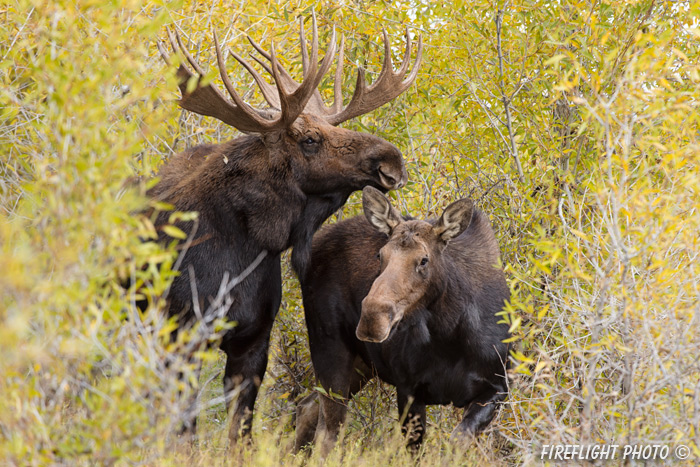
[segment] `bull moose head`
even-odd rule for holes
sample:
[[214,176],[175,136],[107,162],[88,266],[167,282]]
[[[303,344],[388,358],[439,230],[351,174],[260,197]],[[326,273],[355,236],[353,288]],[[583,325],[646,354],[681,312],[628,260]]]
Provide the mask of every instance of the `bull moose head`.
[[[252,76],[270,108],[258,110],[242,100],[225,71],[225,61],[215,32],[214,40],[219,72],[230,100],[214,85],[201,83],[205,72],[184,46],[179,34],[167,31],[173,51],[180,50],[196,75],[183,63],[177,70],[182,97],[179,103],[182,108],[202,115],[211,116],[246,133],[259,134],[269,156],[268,161],[284,161],[292,165],[304,193],[324,193],[341,188],[352,191],[371,185],[385,191],[402,187],[407,182],[407,175],[400,152],[391,144],[377,137],[335,127],[344,121],[369,112],[392,100],[407,89],[415,79],[422,54],[422,38],[418,38],[418,49],[412,69],[408,74],[412,45],[406,30],[407,43],[403,62],[398,71],[394,73],[387,33],[383,30],[384,48],[384,60],[380,74],[371,85],[367,86],[364,68],[359,67],[354,92],[348,104],[344,107],[341,87],[344,56],[344,37],[340,41],[333,91],[333,104],[326,106],[317,88],[330,67],[336,50],[335,29],[332,35],[326,55],[318,65],[318,35],[315,15],[313,19],[313,38],[309,57],[304,34],[303,19],[300,23],[300,33],[303,79],[301,84],[294,80],[278,61],[274,47],[268,53],[249,37],[251,44],[268,63],[256,57],[253,58],[273,77],[275,86],[268,83],[244,58],[233,51],[229,52]],[[159,50],[168,63],[171,58],[160,43]],[[196,86],[192,90],[190,80],[196,80]]]

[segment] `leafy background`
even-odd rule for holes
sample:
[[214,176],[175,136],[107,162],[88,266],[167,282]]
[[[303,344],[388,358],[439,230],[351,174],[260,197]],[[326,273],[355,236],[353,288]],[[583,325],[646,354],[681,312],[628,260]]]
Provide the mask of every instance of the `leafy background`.
[[[256,408],[253,444],[226,451],[226,414],[220,398],[221,355],[200,345],[223,329],[222,322],[169,341],[173,325],[158,314],[158,297],[165,293],[176,259],[175,248],[140,241],[155,235],[151,221],[133,214],[149,204],[143,192],[169,156],[189,146],[234,138],[236,131],[216,121],[179,111],[173,70],[164,65],[155,48],[167,25],[177,29],[202,63],[213,64],[212,29],[231,49],[249,51],[246,35],[267,46],[273,40],[286,66],[299,73],[298,18],[317,13],[323,50],[333,26],[347,37],[345,90],[350,95],[356,66],[365,65],[371,78],[381,69],[381,27],[389,30],[396,62],[402,57],[404,27],[424,37],[424,57],[416,83],[396,101],[345,125],[390,139],[403,150],[409,172],[409,186],[391,195],[404,212],[426,217],[438,213],[451,201],[469,195],[490,216],[500,243],[513,296],[506,316],[514,336],[509,397],[486,433],[467,449],[454,449],[448,438],[461,413],[452,407],[432,407],[424,453],[415,461],[402,449],[392,387],[375,381],[351,402],[346,436],[329,463],[453,465],[483,460],[495,464],[536,463],[542,443],[684,444],[691,448],[690,465],[700,458],[699,186],[700,4],[696,1],[452,1],[360,1],[177,2],[7,1],[0,4],[0,210],[0,459],[11,465],[82,464],[299,464],[306,459],[290,455],[295,401],[315,387],[308,355],[298,283],[285,260],[284,301],[275,327],[269,368]],[[175,377],[180,372],[193,379],[187,354],[205,359],[198,443],[190,445],[176,435],[187,386]],[[133,297],[118,285],[127,277],[147,284],[154,305],[142,315],[135,310]],[[261,102],[248,77],[230,60],[228,71],[250,101]],[[332,221],[360,213],[356,194]]]

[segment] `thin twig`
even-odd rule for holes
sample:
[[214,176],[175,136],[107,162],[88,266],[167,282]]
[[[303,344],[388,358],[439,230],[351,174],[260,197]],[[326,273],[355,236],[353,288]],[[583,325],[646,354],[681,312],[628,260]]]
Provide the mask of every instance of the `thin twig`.
[[[510,100],[506,96],[504,83],[503,58],[501,40],[502,23],[504,10],[500,9],[497,12],[495,20],[497,36],[497,51],[499,66],[499,76],[501,96],[505,111],[506,117],[506,124],[509,136],[511,153],[514,158],[520,181],[524,181],[524,175],[518,152],[517,146],[515,142],[512,126],[512,121],[510,109]],[[507,3],[504,7],[507,7]]]

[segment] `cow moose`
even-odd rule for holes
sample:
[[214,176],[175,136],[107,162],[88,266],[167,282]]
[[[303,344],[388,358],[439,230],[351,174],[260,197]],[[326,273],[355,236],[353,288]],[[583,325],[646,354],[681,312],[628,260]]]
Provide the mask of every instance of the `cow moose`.
[[298,404],[295,449],[299,449],[314,441],[325,458],[335,443],[347,412],[345,400],[357,392],[374,376],[397,387],[398,412],[410,448],[417,449],[423,440],[427,404],[452,404],[466,409],[463,418],[452,434],[455,440],[467,440],[482,431],[494,417],[498,403],[507,396],[507,346],[508,327],[496,316],[510,296],[503,270],[498,266],[499,248],[487,216],[465,198],[448,206],[439,219],[426,221],[402,217],[381,192],[369,186],[363,189],[364,216],[358,216],[323,229],[315,236],[308,273],[301,280],[304,306],[313,368],[326,394],[319,397],[314,392]]
[[[420,38],[410,74],[412,43],[407,32],[404,61],[398,71],[394,71],[388,37],[384,30],[384,57],[381,72],[371,85],[367,85],[363,68],[359,68],[352,98],[344,107],[341,87],[345,40],[341,38],[333,89],[334,104],[326,107],[318,88],[323,76],[329,71],[336,49],[335,29],[323,60],[319,64],[317,24],[314,14],[310,57],[306,45],[303,18],[300,22],[302,80],[299,84],[277,60],[274,45],[269,54],[250,38],[251,44],[265,60],[254,58],[274,79],[274,86],[267,82],[249,62],[234,52],[229,53],[250,73],[270,108],[258,109],[243,101],[226,74],[224,57],[214,32],[214,40],[219,72],[230,99],[214,85],[203,83],[204,70],[188,52],[178,33],[167,32],[172,51],[185,57],[177,69],[182,109],[218,119],[246,134],[234,140],[215,145],[200,145],[177,154],[161,169],[159,181],[147,194],[154,199],[172,204],[178,211],[197,211],[199,220],[177,224],[189,236],[180,253],[180,275],[174,279],[166,299],[167,314],[178,317],[179,327],[194,323],[222,289],[228,292],[225,315],[236,326],[226,332],[219,346],[227,356],[223,379],[228,411],[233,413],[228,435],[232,443],[250,432],[255,398],[266,370],[271,329],[281,301],[281,253],[292,246],[292,266],[299,275],[307,269],[313,232],[357,190],[369,185],[385,192],[403,186],[408,179],[401,152],[392,144],[376,136],[337,127],[340,123],[378,108],[404,92],[416,78],[422,53],[422,42]],[[168,223],[168,212],[156,216],[156,227]],[[161,43],[157,46],[167,64],[173,60]],[[185,431],[195,431],[195,419],[185,420]],[[230,278],[243,279],[235,286],[222,283]],[[172,241],[161,228],[158,241]],[[238,394],[234,408],[232,400],[234,392]]]

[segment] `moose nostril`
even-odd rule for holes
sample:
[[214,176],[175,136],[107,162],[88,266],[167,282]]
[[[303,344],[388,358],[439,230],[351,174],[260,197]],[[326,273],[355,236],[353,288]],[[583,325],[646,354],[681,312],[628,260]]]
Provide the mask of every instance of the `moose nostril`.
[[408,179],[408,174],[406,169],[404,165],[402,168],[402,172],[401,179],[399,182],[399,188],[406,186]]
[[379,176],[382,183],[386,189],[391,189],[397,186],[397,181],[395,177],[387,173],[379,167],[378,172]]

